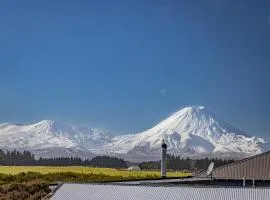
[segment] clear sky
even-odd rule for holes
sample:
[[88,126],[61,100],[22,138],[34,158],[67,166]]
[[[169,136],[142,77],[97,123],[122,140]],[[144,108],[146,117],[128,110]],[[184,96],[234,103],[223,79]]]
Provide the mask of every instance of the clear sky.
[[148,0],[120,0],[82,1],[66,0],[36,1],[6,0],[0,3],[0,122],[16,122],[29,123],[45,119],[57,120],[103,128],[121,133],[136,132],[149,128],[171,113],[189,105],[203,105],[212,109],[221,117],[248,133],[270,139],[270,0],[178,0],[174,1]]

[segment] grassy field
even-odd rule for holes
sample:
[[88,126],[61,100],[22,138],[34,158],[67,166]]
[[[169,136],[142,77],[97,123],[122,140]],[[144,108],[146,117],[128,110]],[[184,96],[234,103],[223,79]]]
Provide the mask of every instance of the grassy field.
[[[160,172],[156,171],[128,171],[125,169],[121,170],[109,168],[77,167],[79,166],[61,167],[39,166],[0,166],[0,199],[7,199],[12,200],[23,199],[27,200],[40,199],[46,196],[50,191],[49,184],[61,182],[67,182],[88,183],[95,182],[118,181],[128,180],[149,179],[154,179],[160,177]],[[182,177],[189,176],[189,173],[177,172],[168,172],[168,177]]]
[[[55,173],[71,172],[81,174],[101,174],[111,176],[120,176],[125,178],[132,177],[143,178],[151,176],[152,177],[159,177],[161,172],[157,171],[133,171],[121,170],[109,168],[98,168],[88,167],[74,166],[62,167],[40,166],[0,166],[0,173],[14,175],[24,172],[37,172],[42,174]],[[182,177],[191,175],[189,173],[177,172],[168,172],[168,177]]]

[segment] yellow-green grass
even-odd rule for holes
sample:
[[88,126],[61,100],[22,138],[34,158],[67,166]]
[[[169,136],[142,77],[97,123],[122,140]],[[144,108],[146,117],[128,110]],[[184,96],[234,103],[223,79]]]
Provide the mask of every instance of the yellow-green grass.
[[[110,168],[95,168],[91,167],[75,166],[62,167],[46,166],[0,166],[0,173],[15,175],[22,172],[37,172],[43,174],[62,172],[71,172],[81,174],[91,174],[89,173],[98,174],[102,174],[112,176],[119,176],[127,178],[136,176],[137,178],[142,177],[140,178],[144,178],[148,176],[155,177],[159,177],[161,172],[157,171],[129,171],[125,169],[122,170]],[[168,177],[184,177],[189,176],[192,174],[177,171],[175,172],[169,172],[167,173]]]

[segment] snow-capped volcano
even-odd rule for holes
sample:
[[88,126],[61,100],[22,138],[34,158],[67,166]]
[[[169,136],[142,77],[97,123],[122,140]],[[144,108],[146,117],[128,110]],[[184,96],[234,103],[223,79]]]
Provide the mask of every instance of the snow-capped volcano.
[[246,134],[242,131],[234,127],[230,124],[218,118],[214,112],[202,106],[194,106],[192,107],[187,107],[173,114],[152,128],[142,133],[114,138],[112,143],[108,144],[110,146],[106,149],[111,149],[111,152],[122,154],[149,155],[154,155],[159,153],[161,140],[164,139],[168,146],[168,151],[169,153],[181,155],[186,154],[193,155],[223,153],[230,153],[234,152],[236,153],[255,154],[263,151],[262,146],[264,140],[260,138],[252,137]]
[[63,123],[47,120],[42,121],[31,125],[9,124],[0,124],[0,149],[24,149],[29,150],[38,155],[49,157],[52,156],[76,156],[87,157],[94,154],[108,154],[121,156],[129,159],[138,160],[145,158],[159,158],[161,140],[164,139],[167,144],[169,153],[184,156],[193,156],[218,155],[223,154],[235,156],[241,154],[256,154],[269,149],[270,145],[261,138],[253,137],[234,127],[221,119],[212,111],[202,106],[193,106],[184,108],[170,116],[149,130],[136,134],[113,136],[108,132],[101,129],[96,129],[67,125]]
[[106,142],[110,141],[110,134],[102,129],[94,129],[82,127],[70,126],[63,123],[49,120],[44,120],[30,125],[16,124],[0,124],[0,149],[23,149],[30,150],[34,152],[42,152],[42,155],[46,154],[46,151],[52,152],[50,151],[60,152],[56,155],[62,156],[70,154],[64,152],[72,152],[77,151],[76,155],[79,155],[79,152],[88,152],[91,156],[90,152],[93,153],[97,149],[106,144]]

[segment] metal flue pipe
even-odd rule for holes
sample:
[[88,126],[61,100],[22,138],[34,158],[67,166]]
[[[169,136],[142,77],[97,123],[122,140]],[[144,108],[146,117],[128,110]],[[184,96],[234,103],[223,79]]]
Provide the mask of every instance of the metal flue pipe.
[[167,174],[166,176],[166,172],[167,156],[167,146],[164,141],[163,139],[162,142],[162,146],[161,144],[162,149],[161,154],[161,176],[162,178],[166,178]]

